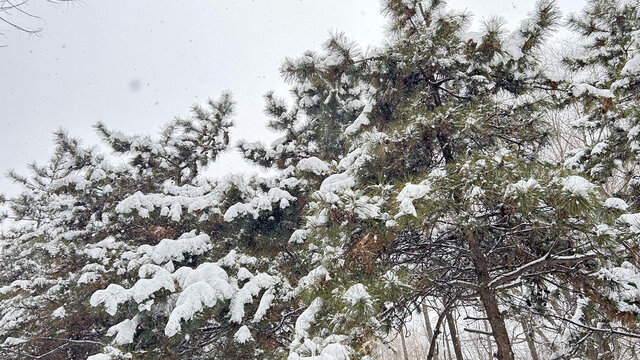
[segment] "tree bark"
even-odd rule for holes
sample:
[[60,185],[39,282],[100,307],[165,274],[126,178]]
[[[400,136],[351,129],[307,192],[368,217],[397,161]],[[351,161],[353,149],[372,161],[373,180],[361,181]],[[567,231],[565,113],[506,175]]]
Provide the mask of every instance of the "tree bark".
[[463,357],[460,343],[459,339],[457,335],[456,325],[451,312],[448,312],[446,316],[447,321],[449,329],[456,358],[456,360],[464,360]]
[[[489,353],[488,360],[491,360],[493,357],[494,352],[493,351],[493,344],[491,338],[491,336],[487,336],[487,346]],[[489,331],[489,327],[486,321],[483,321],[485,331]]]
[[403,352],[404,360],[409,360],[408,357],[408,352],[405,339],[404,333],[404,329],[401,328],[400,331],[401,341]]
[[[422,308],[423,314],[427,333],[429,346],[437,346],[437,342],[436,342],[432,344],[432,340],[434,336],[429,316],[429,312],[427,307],[423,303]],[[437,348],[436,347],[434,354],[434,360],[438,360]],[[429,351],[432,349],[428,349]]]
[[487,315],[488,320],[491,326],[491,331],[497,346],[497,352],[496,356],[498,360],[514,360],[514,355],[507,330],[505,324],[503,314],[499,311],[497,298],[495,289],[488,287],[490,281],[488,264],[484,252],[474,234],[467,228],[465,233],[473,259],[474,266],[479,285],[478,292],[479,296]]
[[493,336],[496,342],[497,348],[497,360],[514,360],[514,356],[511,345],[507,329],[504,322],[504,318],[502,314],[499,310],[495,292],[491,289],[485,288],[479,290],[482,303],[487,313],[489,323],[490,323]]
[[450,311],[453,302],[448,305],[446,303],[443,312],[439,316],[437,321],[435,325],[433,337],[431,340],[427,357],[427,360],[431,360],[434,359],[436,348],[436,343],[438,336],[441,332],[440,330],[442,323],[446,316],[446,312]]
[[520,322],[523,328],[526,341],[532,358],[532,360],[539,360],[539,357],[536,348],[533,336],[534,334],[533,332],[528,325],[525,320],[521,319]]
[[447,352],[447,360],[452,360],[451,347],[450,349],[449,338],[446,327],[444,330],[443,336],[444,334],[444,339],[443,339],[445,343]]

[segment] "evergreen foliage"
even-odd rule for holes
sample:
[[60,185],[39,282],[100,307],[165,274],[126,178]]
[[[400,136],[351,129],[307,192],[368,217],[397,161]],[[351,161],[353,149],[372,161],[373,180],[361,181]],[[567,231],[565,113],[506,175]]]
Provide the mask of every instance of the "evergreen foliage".
[[[541,59],[562,19],[554,1],[541,0],[520,27],[509,34],[497,17],[485,22],[481,33],[468,33],[469,14],[449,10],[441,0],[385,0],[382,7],[389,20],[389,42],[365,54],[341,33],[330,37],[321,50],[286,60],[281,70],[292,91],[289,103],[269,92],[265,97],[269,127],[283,136],[270,145],[240,141],[236,147],[249,162],[274,170],[271,176],[205,178],[203,171],[228,147],[234,104],[229,94],[192,109],[192,117],[171,121],[157,137],[125,135],[98,123],[95,128],[109,150],[88,149],[62,131],[56,133],[56,150],[47,165],[32,165],[30,175],[8,174],[24,188],[15,198],[1,199],[9,209],[5,221],[13,224],[0,240],[0,358],[179,359],[252,358],[302,360],[372,359],[430,298],[441,303],[428,357],[433,360],[445,320],[454,334],[453,312],[467,308],[488,320],[498,360],[514,360],[513,323],[530,335],[529,322],[542,323],[561,339],[549,344],[549,359],[618,359],[617,355],[638,350],[624,339],[639,339],[640,296],[638,142],[639,129],[640,23],[637,1],[590,1],[586,9],[568,20],[586,51],[563,59],[569,76],[554,77]],[[574,151],[559,165],[544,157],[550,138],[556,136],[546,114],[579,104],[586,116],[574,120],[575,130],[598,140]]]

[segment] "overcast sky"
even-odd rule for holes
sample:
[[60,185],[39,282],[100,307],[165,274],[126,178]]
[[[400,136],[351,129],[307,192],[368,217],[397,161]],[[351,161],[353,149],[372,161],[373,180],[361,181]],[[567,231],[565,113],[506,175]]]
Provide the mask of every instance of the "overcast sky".
[[[41,17],[41,21],[29,24],[44,27],[40,36],[28,36],[0,27],[6,38],[0,40],[0,73],[0,172],[13,168],[23,172],[28,162],[46,162],[53,149],[52,132],[63,127],[73,136],[82,138],[84,144],[96,144],[98,140],[91,127],[95,122],[102,121],[111,128],[130,133],[154,134],[172,117],[186,115],[190,106],[229,90],[233,93],[237,106],[232,143],[240,139],[271,141],[276,136],[266,130],[262,96],[272,88],[282,95],[288,94],[278,72],[282,59],[299,55],[307,49],[318,50],[331,31],[341,31],[366,49],[379,43],[384,37],[384,19],[379,12],[379,0],[196,0],[181,1],[155,0],[85,0],[69,4],[53,5],[43,0],[31,0],[31,11]],[[512,29],[533,6],[534,1],[488,0],[456,0],[448,2],[451,8],[467,9],[474,14],[475,22],[494,14],[502,15]],[[212,173],[249,169],[238,154],[231,153],[223,156]],[[580,10],[584,0],[562,0],[558,3],[565,13]],[[0,193],[14,194],[17,188],[2,177],[0,181]]]

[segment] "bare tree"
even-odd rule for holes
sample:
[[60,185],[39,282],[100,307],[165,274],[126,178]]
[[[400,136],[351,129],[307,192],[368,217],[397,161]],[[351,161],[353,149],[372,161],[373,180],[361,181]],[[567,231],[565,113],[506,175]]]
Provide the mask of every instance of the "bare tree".
[[[31,25],[32,20],[40,20],[41,18],[32,11],[32,6],[38,3],[46,3],[57,4],[70,2],[75,0],[38,0],[34,1],[28,0],[0,0],[0,22],[12,29],[29,34],[38,34],[42,31],[42,27]],[[0,28],[0,36],[5,37],[4,29]]]

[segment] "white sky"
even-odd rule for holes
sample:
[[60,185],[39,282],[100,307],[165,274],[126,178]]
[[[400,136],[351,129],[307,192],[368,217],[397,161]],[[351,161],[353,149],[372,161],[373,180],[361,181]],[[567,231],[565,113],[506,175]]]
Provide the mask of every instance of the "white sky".
[[[341,31],[365,48],[380,43],[384,36],[384,18],[379,14],[380,4],[378,0],[117,0],[85,0],[69,4],[53,5],[42,0],[33,0],[31,10],[44,20],[33,24],[43,26],[42,36],[28,36],[0,27],[7,39],[0,38],[0,61],[0,172],[15,169],[24,173],[27,163],[34,161],[41,163],[48,159],[53,149],[52,132],[60,128],[67,129],[72,136],[82,138],[85,145],[99,142],[91,126],[101,120],[109,127],[129,133],[155,134],[171,117],[187,115],[190,106],[218,96],[223,90],[231,90],[237,103],[232,143],[241,138],[268,142],[276,136],[266,130],[262,96],[272,88],[282,95],[288,94],[278,70],[283,58],[299,56],[306,50],[318,50],[331,31]],[[494,14],[502,15],[510,28],[515,27],[523,16],[533,8],[534,1],[490,0],[449,0],[450,8],[469,9],[476,21]],[[250,169],[234,151],[224,155],[213,169],[214,173]],[[585,0],[559,0],[559,4],[565,13],[580,10]],[[18,189],[3,177],[0,181],[0,193],[13,194]]]

